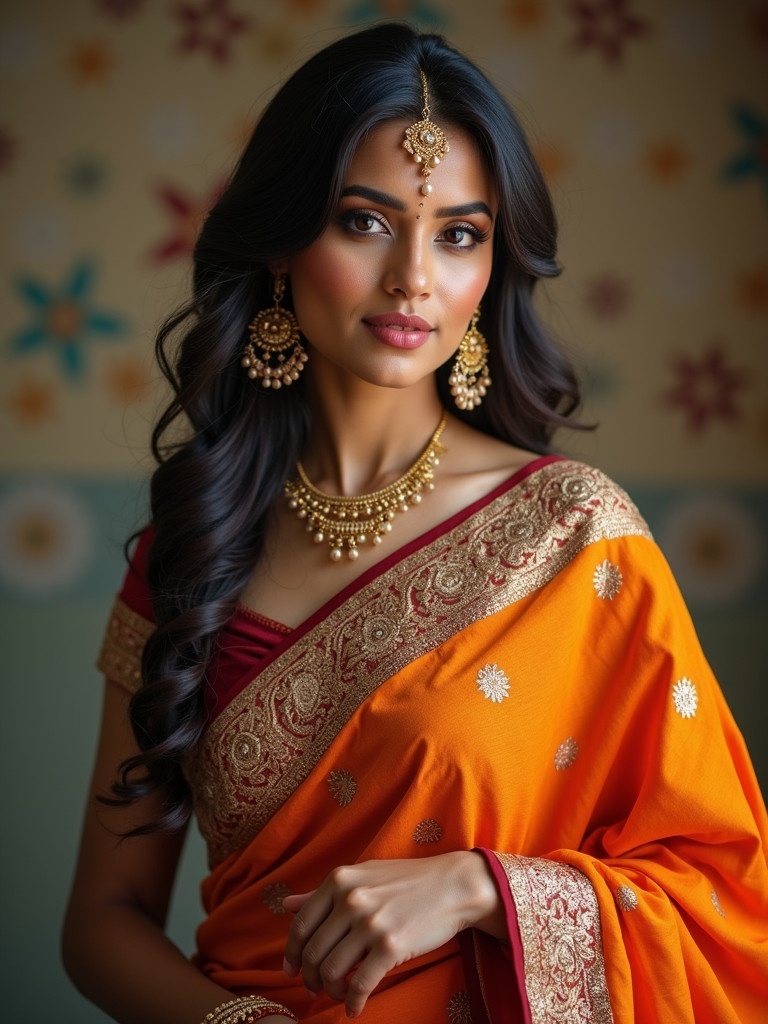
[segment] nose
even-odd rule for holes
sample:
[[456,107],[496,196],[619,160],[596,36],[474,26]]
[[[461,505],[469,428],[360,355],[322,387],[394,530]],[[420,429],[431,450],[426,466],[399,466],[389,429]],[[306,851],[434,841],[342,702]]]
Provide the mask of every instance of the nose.
[[433,259],[429,242],[419,231],[412,236],[404,236],[390,249],[390,257],[385,269],[383,285],[388,294],[401,296],[410,299],[427,297],[431,294],[433,283]]

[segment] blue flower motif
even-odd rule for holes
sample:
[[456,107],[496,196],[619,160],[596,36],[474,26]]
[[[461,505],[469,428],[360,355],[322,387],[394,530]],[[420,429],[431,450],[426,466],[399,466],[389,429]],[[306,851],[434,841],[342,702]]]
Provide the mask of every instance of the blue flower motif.
[[86,342],[95,336],[101,336],[102,340],[113,340],[125,333],[127,325],[125,320],[119,316],[95,309],[90,305],[90,294],[95,272],[93,266],[86,260],[76,265],[62,288],[49,288],[37,280],[26,277],[18,279],[18,292],[32,310],[33,321],[11,338],[10,350],[13,354],[22,355],[45,348],[51,348],[59,358],[64,373],[71,378],[79,377],[85,368],[82,348]]
[[768,190],[768,119],[753,109],[743,104],[737,103],[732,108],[732,118],[746,140],[746,146],[742,153],[729,162],[724,169],[725,178],[732,181],[738,181],[748,177],[756,176]]
[[436,7],[421,0],[360,0],[350,5],[344,17],[348,23],[359,24],[385,19],[396,19],[400,21],[407,21],[427,29],[436,30],[444,29],[446,22],[445,14]]

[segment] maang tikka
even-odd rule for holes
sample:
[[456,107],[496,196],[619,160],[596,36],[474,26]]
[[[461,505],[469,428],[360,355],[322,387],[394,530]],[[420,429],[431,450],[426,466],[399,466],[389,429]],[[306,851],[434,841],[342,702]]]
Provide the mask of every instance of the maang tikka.
[[461,410],[468,411],[480,405],[491,383],[487,359],[490,352],[485,338],[476,326],[480,316],[479,306],[473,314],[470,324],[460,344],[449,380],[452,395],[457,406]]
[[[251,379],[260,379],[263,387],[278,389],[284,385],[288,386],[298,379],[308,357],[301,343],[298,322],[291,311],[280,306],[285,290],[285,275],[279,274],[275,276],[273,307],[259,312],[248,326],[250,337],[243,351],[241,363]],[[284,354],[293,347],[289,355]]]
[[406,138],[402,145],[413,157],[416,163],[421,164],[421,172],[425,180],[420,192],[427,197],[434,189],[429,180],[431,173],[449,151],[449,145],[442,130],[430,120],[427,80],[424,71],[419,71],[422,86],[423,102],[422,120],[416,122],[405,129]]

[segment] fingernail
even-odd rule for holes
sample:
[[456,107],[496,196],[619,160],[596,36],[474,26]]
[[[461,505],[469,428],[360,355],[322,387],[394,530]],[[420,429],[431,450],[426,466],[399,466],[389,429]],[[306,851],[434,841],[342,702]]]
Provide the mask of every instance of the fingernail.
[[348,1008],[347,1010],[346,1008],[346,1015],[348,1019],[355,1019],[357,1016],[357,1012],[353,1010]]

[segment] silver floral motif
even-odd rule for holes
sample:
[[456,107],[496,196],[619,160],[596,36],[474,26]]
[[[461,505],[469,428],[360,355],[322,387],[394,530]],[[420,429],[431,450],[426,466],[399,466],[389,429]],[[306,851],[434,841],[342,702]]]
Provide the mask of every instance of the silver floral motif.
[[711,891],[711,901],[713,906],[716,911],[721,917],[726,918],[727,916],[720,903],[718,895],[714,887]]
[[620,885],[616,891],[616,901],[619,907],[622,911],[629,912],[637,909],[639,903],[638,898],[634,890],[629,885]]
[[484,694],[485,698],[497,703],[508,697],[510,684],[505,672],[494,663],[493,665],[487,664],[479,671],[476,682],[478,689]]
[[613,600],[621,590],[623,578],[618,566],[606,559],[596,567],[593,576],[593,586],[598,597],[604,600]]
[[451,998],[446,1008],[446,1011],[450,1024],[472,1024],[471,1010],[468,995],[465,991],[461,991],[454,994]]
[[348,806],[354,798],[357,788],[357,782],[353,775],[348,771],[344,769],[337,769],[330,772],[327,782],[330,793],[336,802],[342,807]]
[[291,889],[283,883],[271,883],[264,887],[262,894],[262,898],[265,905],[275,914],[282,915],[287,913],[282,901],[287,896],[292,894]]
[[558,746],[554,759],[554,766],[557,771],[562,771],[572,766],[578,756],[579,750],[578,745],[572,737],[568,737]]
[[443,834],[442,826],[433,818],[429,818],[421,821],[415,827],[412,837],[413,841],[419,844],[430,844],[439,842],[442,838]]
[[688,677],[683,677],[673,686],[673,701],[676,711],[684,718],[690,718],[695,716],[698,705],[698,696],[695,684]]

